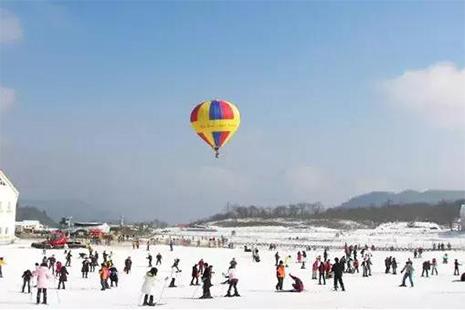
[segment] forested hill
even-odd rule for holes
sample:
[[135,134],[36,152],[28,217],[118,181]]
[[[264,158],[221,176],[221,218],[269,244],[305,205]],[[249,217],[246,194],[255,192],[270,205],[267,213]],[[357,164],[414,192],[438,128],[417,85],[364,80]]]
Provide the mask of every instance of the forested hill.
[[16,213],[16,221],[29,220],[36,220],[40,221],[40,223],[50,227],[58,227],[58,224],[53,220],[49,217],[45,211],[42,211],[35,207],[18,207]]
[[397,221],[429,221],[444,225],[450,225],[452,221],[458,218],[461,204],[465,203],[465,199],[452,202],[442,201],[433,205],[425,203],[395,204],[377,207],[345,208],[341,207],[328,209],[324,210],[320,204],[305,204],[285,206],[281,206],[273,208],[263,208],[255,206],[243,207],[233,207],[226,211],[198,221],[194,223],[203,223],[233,219],[259,218],[264,220],[276,218],[285,218],[301,220],[340,219],[352,220],[358,222],[370,222],[378,224],[386,222]]
[[340,205],[340,207],[348,208],[369,207],[379,207],[391,204],[408,204],[419,203],[436,204],[442,201],[447,201],[451,202],[463,199],[465,199],[465,191],[457,190],[429,190],[421,192],[410,190],[406,190],[398,193],[378,191],[379,192],[372,192],[354,197]]

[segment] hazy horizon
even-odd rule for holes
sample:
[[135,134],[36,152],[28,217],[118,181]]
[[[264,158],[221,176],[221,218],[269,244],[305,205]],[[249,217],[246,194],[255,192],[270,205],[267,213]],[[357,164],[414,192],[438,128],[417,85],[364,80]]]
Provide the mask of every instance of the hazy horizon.
[[[273,2],[113,2],[109,11],[107,2],[25,2],[3,1],[0,5],[0,166],[20,190],[20,199],[74,199],[136,217],[157,218],[171,222],[182,222],[206,216],[221,210],[228,203],[271,205],[304,201],[333,206],[365,192],[437,189],[464,190],[465,184],[465,2]],[[190,112],[197,103],[214,98],[226,99],[239,107],[242,120],[239,130],[217,160],[207,145],[194,134],[189,121]]]

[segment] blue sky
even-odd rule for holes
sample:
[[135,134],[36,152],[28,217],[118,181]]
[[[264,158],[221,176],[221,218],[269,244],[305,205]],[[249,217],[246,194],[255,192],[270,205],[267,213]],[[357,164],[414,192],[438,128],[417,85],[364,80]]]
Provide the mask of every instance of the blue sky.
[[[465,185],[465,104],[464,100],[465,10],[464,2],[189,2],[109,2],[1,2],[3,20],[15,20],[0,30],[0,85],[4,91],[1,121],[0,164],[17,184],[23,198],[46,199],[78,198],[102,209],[113,209],[129,217],[140,218],[146,214],[173,222],[187,221],[221,210],[227,202],[264,205],[303,201],[321,201],[330,207],[355,195],[373,190],[439,189],[463,189]],[[190,110],[201,100],[221,98],[234,102],[242,112],[242,124],[234,139],[225,147],[220,160],[215,160],[207,146],[193,133],[189,123]]]

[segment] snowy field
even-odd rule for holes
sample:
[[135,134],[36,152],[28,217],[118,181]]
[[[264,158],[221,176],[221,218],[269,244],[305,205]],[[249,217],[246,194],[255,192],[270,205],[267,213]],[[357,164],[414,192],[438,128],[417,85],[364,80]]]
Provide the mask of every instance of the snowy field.
[[[308,252],[309,262],[306,269],[302,270],[299,264],[293,262],[285,272],[297,275],[304,281],[305,289],[304,293],[275,292],[274,287],[276,283],[274,261],[274,252],[264,247],[260,248],[261,263],[252,262],[251,254],[244,252],[242,248],[231,249],[184,247],[177,245],[171,253],[168,246],[159,245],[150,247],[153,257],[159,252],[163,255],[163,263],[159,274],[162,279],[170,274],[170,267],[175,257],[180,258],[180,266],[183,271],[177,281],[179,288],[165,288],[159,308],[226,308],[230,309],[253,308],[459,308],[465,309],[465,282],[453,282],[459,278],[453,275],[453,261],[456,257],[461,263],[465,263],[465,250],[449,251],[449,265],[442,264],[443,251],[424,252],[423,258],[414,260],[415,273],[414,277],[415,287],[402,288],[397,286],[401,283],[401,275],[385,275],[384,270],[384,260],[386,256],[395,256],[401,270],[407,258],[413,258],[411,253],[406,251],[394,252],[373,251],[373,277],[363,278],[361,274],[344,274],[345,292],[333,291],[331,278],[324,287],[311,278],[311,263],[315,256],[322,254],[321,250]],[[21,276],[24,270],[33,268],[35,262],[41,262],[42,250],[30,248],[30,241],[22,240],[12,245],[0,246],[0,256],[4,257],[7,264],[3,268],[4,277],[0,279],[0,309],[47,307],[53,308],[133,308],[140,304],[140,290],[147,267],[145,246],[141,245],[140,249],[134,251],[130,245],[99,246],[95,248],[101,256],[104,249],[108,252],[113,251],[113,261],[120,272],[120,287],[101,292],[98,273],[89,273],[89,279],[82,279],[80,271],[82,261],[77,254],[88,250],[73,250],[72,266],[65,290],[56,290],[57,281],[52,283],[49,295],[48,306],[34,305],[35,296],[20,293],[22,281]],[[201,258],[212,264],[214,271],[212,293],[215,299],[205,300],[196,299],[201,295],[201,287],[189,286],[192,265]],[[225,298],[227,286],[219,284],[224,280],[221,272],[226,272],[230,260],[234,257],[238,262],[237,271],[239,278],[238,291],[243,296],[236,298]],[[438,258],[439,276],[424,278],[420,277],[422,260]],[[419,233],[407,234],[411,244],[417,242],[422,244],[430,241],[430,236]],[[133,271],[128,275],[122,273],[124,261],[128,255],[133,258]],[[290,254],[295,262],[297,250],[286,248],[278,248],[281,257]],[[63,250],[47,250],[47,257],[54,253],[58,260],[65,262]],[[329,251],[330,258],[343,255],[342,249]],[[270,239],[278,239],[279,231],[271,230],[268,235]],[[287,276],[284,283],[284,289],[291,289],[291,280]],[[463,236],[455,236],[453,242],[463,242]],[[261,230],[260,237],[266,239],[266,234]],[[447,237],[443,242],[448,242]]]

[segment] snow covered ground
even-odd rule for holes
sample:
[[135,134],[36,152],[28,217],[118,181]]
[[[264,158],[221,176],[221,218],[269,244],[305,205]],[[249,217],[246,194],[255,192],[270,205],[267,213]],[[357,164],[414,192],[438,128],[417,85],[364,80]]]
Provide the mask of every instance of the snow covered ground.
[[[346,286],[346,292],[332,290],[331,280],[324,286],[311,279],[310,261],[306,270],[300,269],[300,264],[291,263],[287,271],[298,276],[304,281],[305,293],[276,293],[274,289],[275,283],[274,251],[269,251],[266,247],[260,248],[261,263],[253,262],[250,254],[238,249],[202,248],[175,246],[173,253],[164,245],[151,246],[151,252],[154,257],[159,251],[163,256],[163,263],[160,269],[160,278],[170,275],[170,267],[175,257],[181,258],[180,266],[183,271],[177,281],[179,288],[165,288],[160,308],[226,308],[231,309],[256,308],[465,308],[465,282],[452,282],[459,278],[453,275],[452,260],[457,258],[461,263],[465,263],[465,250],[448,251],[450,259],[449,264],[443,265],[440,260],[444,252],[436,251],[425,252],[422,259],[414,260],[415,273],[414,277],[415,287],[402,288],[397,286],[401,283],[401,275],[385,275],[384,270],[384,260],[386,256],[395,256],[401,268],[411,253],[406,251],[394,252],[373,251],[373,276],[365,279],[359,274],[345,274],[343,278]],[[34,264],[42,259],[42,250],[30,248],[30,241],[22,240],[15,244],[0,247],[0,256],[4,257],[7,264],[3,268],[4,277],[0,279],[0,309],[47,307],[52,308],[136,308],[140,299],[140,290],[147,265],[145,246],[136,251],[128,244],[108,247],[100,246],[95,248],[101,255],[104,249],[108,252],[113,251],[113,260],[120,272],[120,287],[101,292],[97,272],[89,274],[89,279],[81,279],[81,261],[78,257],[79,250],[73,250],[73,258],[66,290],[55,290],[57,284],[53,283],[49,293],[49,306],[34,306],[35,290],[34,296],[20,293],[22,272],[26,269],[33,269]],[[212,264],[214,271],[212,293],[215,298],[210,300],[198,300],[202,288],[189,286],[192,265],[201,258]],[[237,228],[238,238],[269,240],[285,240],[289,236],[277,228],[253,228]],[[238,298],[223,298],[228,286],[219,284],[224,280],[221,273],[226,271],[230,260],[234,257],[238,262],[239,292],[242,296]],[[438,237],[441,232],[435,232],[433,237],[420,231],[409,232],[403,227],[402,234],[390,231],[391,238],[404,238],[412,244],[425,244]],[[436,258],[439,262],[439,276],[424,278],[420,277],[422,260]],[[353,232],[344,237],[352,236],[353,242],[376,236],[377,230],[367,232]],[[133,271],[128,275],[122,273],[124,259],[130,255],[133,260]],[[297,250],[288,248],[277,248],[282,257],[290,253],[295,261]],[[64,262],[64,250],[48,250],[47,255],[55,254],[58,259]],[[451,238],[443,238],[443,242],[459,243],[463,241],[464,235]],[[342,250],[330,250],[330,258],[343,255]],[[307,252],[310,260],[321,254],[321,250]],[[322,228],[321,233],[328,233],[328,238],[334,238],[334,231]],[[287,276],[284,283],[285,288],[290,289],[291,281]],[[386,240],[383,233],[378,240]],[[216,235],[228,233],[219,230]]]

